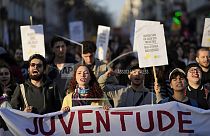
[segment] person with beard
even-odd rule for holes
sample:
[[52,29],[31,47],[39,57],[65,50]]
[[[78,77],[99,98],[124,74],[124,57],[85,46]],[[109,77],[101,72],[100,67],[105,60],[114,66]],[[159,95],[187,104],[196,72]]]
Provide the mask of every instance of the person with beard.
[[65,87],[67,80],[71,77],[67,77],[63,76],[62,75],[65,70],[66,66],[71,66],[73,67],[76,62],[77,64],[77,62],[72,54],[67,54],[67,41],[66,41],[61,37],[56,36],[52,38],[51,45],[53,52],[53,58],[50,60],[48,69],[47,71],[49,78],[55,82],[56,82],[57,85],[59,89],[61,95],[61,99],[62,101],[66,94],[66,87]]
[[202,84],[210,83],[210,50],[209,52],[208,48],[203,47],[201,48],[197,51],[196,58],[197,63],[199,64],[202,70]]
[[13,95],[10,103],[11,103],[12,108],[20,110],[27,112],[30,112],[38,114],[44,114],[57,111],[60,110],[61,106],[60,95],[57,86],[51,80],[47,78],[44,73],[46,66],[46,61],[44,57],[39,54],[35,54],[30,57],[28,61],[29,65],[28,70],[29,75],[29,79],[23,83],[23,87],[17,86]]
[[71,107],[78,106],[88,105],[97,106],[103,106],[104,109],[108,110],[111,106],[106,96],[100,87],[97,81],[95,76],[91,70],[85,65],[80,64],[76,69],[75,69],[73,77],[70,81],[70,86],[69,93],[64,99],[62,106],[62,111],[69,111]]
[[187,80],[185,72],[181,69],[180,68],[176,68],[172,70],[172,71],[169,75],[169,77],[170,85],[173,91],[173,95],[161,100],[158,102],[159,104],[173,101],[179,102],[185,104],[196,107],[198,107],[198,104],[196,100],[190,98],[185,95],[185,91],[187,86]]
[[[106,80],[108,78],[100,78],[99,83],[103,90],[106,92],[107,96],[111,98],[114,102],[114,107],[119,107],[138,106],[148,104],[152,104],[156,102],[156,98],[155,94],[149,91],[149,89],[145,88],[144,83],[145,76],[144,69],[139,68],[139,65],[137,64],[133,64],[135,65],[130,66],[128,77],[131,83],[132,84],[127,87],[123,87],[119,85],[115,85],[107,83]],[[109,76],[112,72],[113,71],[109,71],[104,74],[108,75],[105,77],[109,77]]]

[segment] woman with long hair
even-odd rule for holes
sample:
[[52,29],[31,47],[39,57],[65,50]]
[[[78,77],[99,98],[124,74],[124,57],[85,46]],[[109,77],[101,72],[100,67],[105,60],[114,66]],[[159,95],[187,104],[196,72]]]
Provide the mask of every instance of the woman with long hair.
[[94,74],[86,65],[77,65],[79,66],[75,69],[73,77],[70,81],[70,86],[68,91],[68,95],[64,98],[61,111],[62,110],[64,111],[68,111],[71,107],[78,106],[88,105],[97,106],[103,106],[104,109],[109,109],[110,105],[108,100],[106,96],[100,87]]
[[11,100],[11,96],[12,96],[17,85],[17,84],[14,79],[14,77],[11,72],[9,66],[2,64],[4,65],[0,65],[0,85],[1,87],[0,92],[0,96],[2,96],[6,98],[7,98],[8,102],[9,101]]

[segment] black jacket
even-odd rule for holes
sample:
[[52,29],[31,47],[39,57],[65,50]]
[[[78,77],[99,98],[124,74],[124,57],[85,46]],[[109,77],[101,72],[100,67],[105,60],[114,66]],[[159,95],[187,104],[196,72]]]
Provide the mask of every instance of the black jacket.
[[[38,114],[44,114],[52,112],[58,111],[61,109],[61,105],[60,96],[59,92],[55,84],[56,83],[51,82],[49,79],[43,78],[43,83],[41,87],[39,88],[41,92],[41,96],[44,98],[41,98],[43,101],[44,102],[40,104],[44,106],[41,108],[36,107],[37,103],[39,103],[40,98],[39,98],[31,97],[32,96],[36,93],[34,92],[37,91],[37,87],[34,86],[30,81],[30,79],[26,81],[25,81],[24,85],[25,89],[25,95],[29,106],[32,106],[33,108],[32,112]],[[26,108],[21,92],[19,84],[16,88],[11,100],[11,105],[14,109],[23,110]]]
[[209,109],[208,106],[208,105],[205,92],[204,88],[202,85],[197,88],[199,89],[195,89],[190,86],[187,87],[186,92],[186,96],[188,96],[190,98],[197,100],[199,107],[203,109]]

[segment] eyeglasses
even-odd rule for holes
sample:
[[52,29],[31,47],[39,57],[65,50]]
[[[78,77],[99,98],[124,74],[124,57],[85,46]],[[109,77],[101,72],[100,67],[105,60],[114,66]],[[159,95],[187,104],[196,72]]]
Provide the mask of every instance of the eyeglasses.
[[42,64],[37,63],[39,64],[34,63],[30,63],[31,68],[32,67],[36,67],[35,66],[38,68],[41,68],[42,66]]
[[199,73],[202,71],[198,68],[194,68],[192,69],[188,69],[190,70],[187,72],[192,73],[198,72]]

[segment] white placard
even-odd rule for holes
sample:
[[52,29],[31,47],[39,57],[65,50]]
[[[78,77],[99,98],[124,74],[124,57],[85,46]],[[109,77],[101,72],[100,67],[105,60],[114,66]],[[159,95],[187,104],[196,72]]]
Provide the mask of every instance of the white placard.
[[205,18],[205,21],[203,33],[202,42],[201,46],[204,47],[210,47],[210,18]]
[[28,60],[31,55],[35,54],[39,54],[45,57],[45,49],[44,38],[43,25],[29,25],[27,26],[20,26],[21,34],[22,45],[23,53],[23,60],[26,61]]
[[167,65],[168,63],[168,61],[166,47],[163,25],[156,25],[152,26],[145,26],[140,30],[136,33],[135,40],[139,43],[138,52],[139,65],[141,68],[146,67],[156,66]]
[[80,42],[84,41],[84,35],[83,22],[81,21],[77,21],[73,22],[70,22],[69,25],[70,39],[75,41]]
[[146,26],[151,26],[152,29],[152,26],[156,25],[160,25],[160,22],[154,21],[140,20],[136,20],[135,23],[135,29],[134,34],[134,40],[133,51],[138,51],[140,45],[138,39],[137,41],[138,37],[135,37],[135,36],[139,36],[135,33],[139,33],[139,30],[140,32],[142,28]]
[[104,60],[106,59],[106,55],[108,46],[109,38],[110,31],[110,27],[104,26],[99,25],[98,27],[97,38],[96,46],[97,46],[96,54],[96,58],[101,59],[99,60]]

